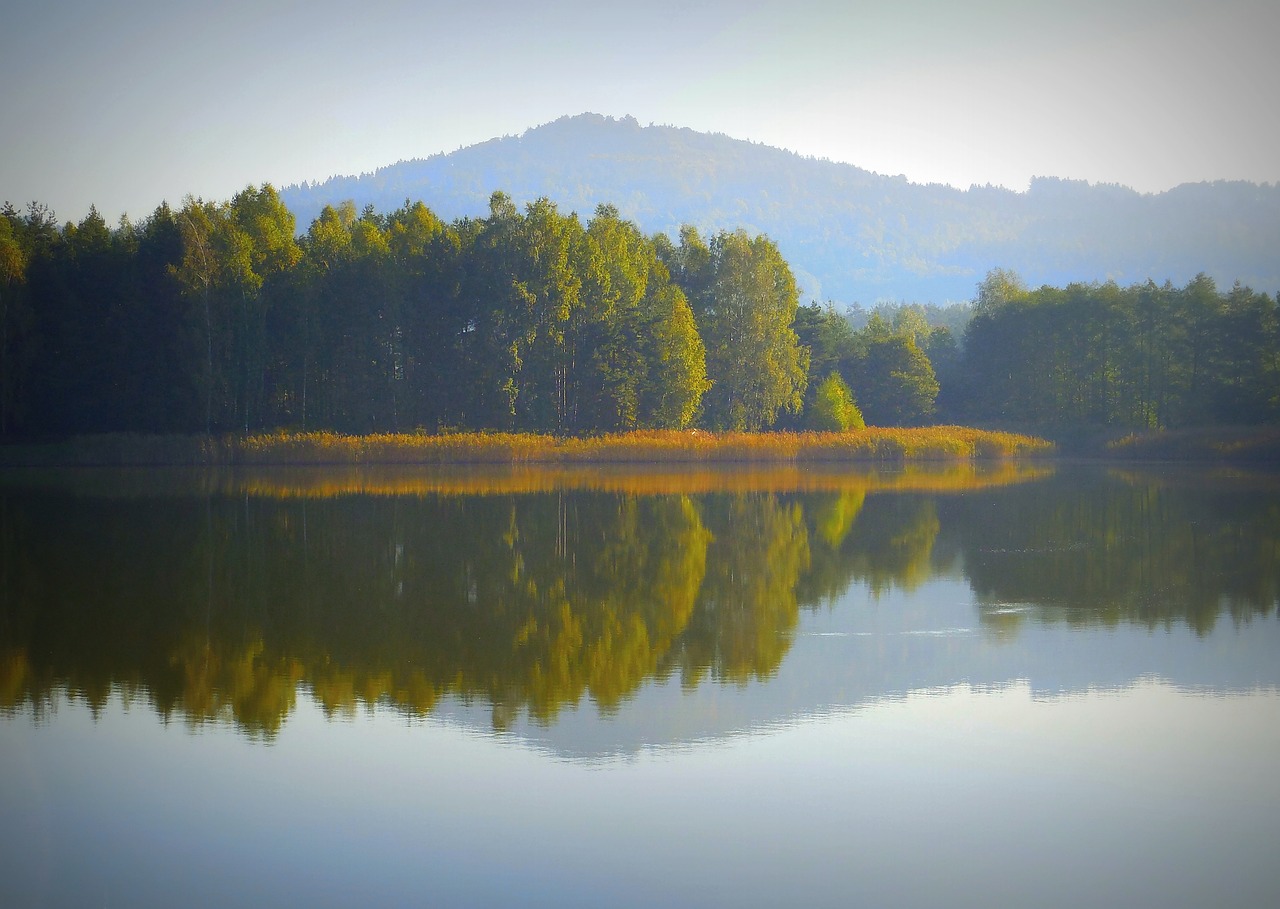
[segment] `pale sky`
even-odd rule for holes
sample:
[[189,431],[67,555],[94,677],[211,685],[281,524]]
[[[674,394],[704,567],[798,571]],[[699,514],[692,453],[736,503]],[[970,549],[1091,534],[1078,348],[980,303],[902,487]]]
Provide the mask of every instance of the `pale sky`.
[[1023,191],[1034,174],[1161,191],[1181,183],[1225,179],[1280,183],[1280,5],[1273,0],[1034,0],[847,2],[835,0],[630,0],[469,0],[230,0],[190,3],[179,0],[26,0],[0,9],[0,201],[49,203],[60,220],[79,220],[93,202],[111,223],[125,211],[138,220],[188,194],[221,201],[249,184],[285,184],[365,172],[405,159],[427,157],[587,111],[726,134],[925,183],[996,184]]

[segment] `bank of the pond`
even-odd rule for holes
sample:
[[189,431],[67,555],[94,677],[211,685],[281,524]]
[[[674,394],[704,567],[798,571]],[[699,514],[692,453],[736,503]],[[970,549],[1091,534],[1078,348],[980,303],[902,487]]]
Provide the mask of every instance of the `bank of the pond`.
[[1280,427],[1214,427],[1208,428],[1131,434],[1108,441],[1100,453],[1101,457],[1140,460],[1249,463],[1280,466]]
[[1207,464],[1235,464],[1253,467],[1280,466],[1280,426],[1244,426],[1222,425],[1159,430],[1134,431],[1112,427],[1082,426],[1066,427],[1029,425],[1006,427],[1009,431],[1050,440],[1057,458],[1115,461],[1180,462]]
[[64,441],[0,447],[0,466],[153,465],[253,465],[611,463],[872,462],[945,461],[1041,456],[1053,452],[1053,443],[1032,436],[954,426],[912,428],[874,428],[848,433],[715,433],[700,431],[648,431],[584,437],[562,437],[534,434],[493,433],[344,435],[325,432],[285,432],[216,436],[156,436],[117,434],[75,437]]

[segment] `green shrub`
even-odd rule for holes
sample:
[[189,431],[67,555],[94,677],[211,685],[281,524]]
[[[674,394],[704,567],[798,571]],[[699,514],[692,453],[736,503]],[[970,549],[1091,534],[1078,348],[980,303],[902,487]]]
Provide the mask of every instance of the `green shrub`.
[[848,386],[837,372],[833,371],[816,389],[814,400],[807,414],[807,422],[810,429],[821,432],[842,432],[865,429],[865,422]]

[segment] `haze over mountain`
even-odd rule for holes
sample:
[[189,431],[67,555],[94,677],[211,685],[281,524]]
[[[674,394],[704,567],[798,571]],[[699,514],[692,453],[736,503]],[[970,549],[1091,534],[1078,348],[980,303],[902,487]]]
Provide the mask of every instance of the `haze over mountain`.
[[368,174],[286,187],[280,193],[303,230],[324,206],[348,200],[386,212],[419,198],[445,220],[486,214],[490,193],[501,189],[521,205],[543,196],[588,220],[599,203],[611,203],[647,232],[676,236],[682,224],[693,224],[705,233],[734,228],[770,235],[791,265],[806,299],[870,305],[879,300],[938,302],[972,299],[976,283],[993,267],[1012,268],[1031,286],[1112,280],[1124,285],[1152,280],[1182,284],[1203,271],[1224,287],[1237,280],[1266,293],[1280,288],[1280,186],[1239,182],[1186,184],[1159,194],[1141,194],[1125,187],[1046,177],[1035,177],[1026,193],[990,186],[960,190],[940,184],[924,185],[717,134],[583,113],[446,154],[396,163]]

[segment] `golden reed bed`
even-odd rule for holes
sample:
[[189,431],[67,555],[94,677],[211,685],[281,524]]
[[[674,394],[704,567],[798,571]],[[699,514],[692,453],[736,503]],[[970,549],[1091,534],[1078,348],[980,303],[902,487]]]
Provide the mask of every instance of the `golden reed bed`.
[[349,435],[327,432],[278,432],[216,436],[156,436],[117,434],[78,437],[59,443],[0,447],[0,466],[196,466],[506,464],[659,464],[968,461],[1044,455],[1054,450],[1051,443],[1035,437],[955,426],[920,428],[872,428],[850,433],[715,433],[700,431],[644,431],[584,437],[507,433],[416,433]]
[[276,433],[253,435],[226,441],[225,460],[240,464],[608,463],[786,462],[851,461],[960,460],[1013,457],[1046,453],[1053,447],[1048,442],[1028,436],[949,426],[945,427],[869,429],[850,433],[714,433],[699,431],[643,431],[587,437],[558,437],[545,435],[495,433],[342,435],[330,433]]

